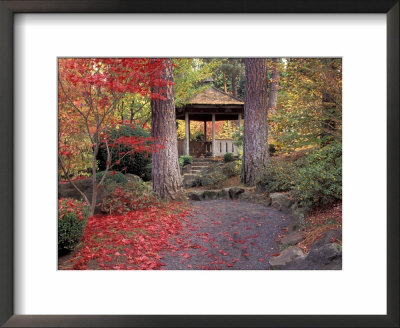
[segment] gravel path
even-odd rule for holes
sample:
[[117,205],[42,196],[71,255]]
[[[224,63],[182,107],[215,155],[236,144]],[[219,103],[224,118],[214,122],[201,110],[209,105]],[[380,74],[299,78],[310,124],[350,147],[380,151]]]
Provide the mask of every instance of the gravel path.
[[270,207],[258,204],[226,200],[212,200],[208,201],[191,202],[192,211],[189,217],[189,223],[181,233],[171,241],[169,250],[161,253],[161,262],[165,263],[164,268],[168,270],[197,269],[203,269],[264,270],[269,268],[269,258],[279,252],[277,241],[283,232],[283,228],[287,227],[290,221],[289,216]]

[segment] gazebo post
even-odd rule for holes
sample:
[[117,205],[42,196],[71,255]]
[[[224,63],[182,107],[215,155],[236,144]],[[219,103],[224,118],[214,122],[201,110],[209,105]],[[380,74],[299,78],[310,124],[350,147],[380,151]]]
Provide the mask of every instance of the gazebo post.
[[212,113],[212,157],[215,157],[215,113]]
[[189,155],[189,142],[190,138],[189,133],[190,135],[189,118],[189,113],[187,112],[185,112],[185,155]]
[[238,126],[240,129],[241,125],[242,116],[240,112],[238,115]]

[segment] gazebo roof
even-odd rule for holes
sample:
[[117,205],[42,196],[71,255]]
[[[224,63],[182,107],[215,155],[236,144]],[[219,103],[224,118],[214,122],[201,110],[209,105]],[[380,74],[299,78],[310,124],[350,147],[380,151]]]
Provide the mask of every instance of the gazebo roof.
[[195,96],[192,100],[189,101],[189,105],[236,105],[243,106],[244,104],[242,101],[218,89],[213,86],[211,86]]
[[213,112],[216,115],[216,121],[225,120],[236,120],[238,115],[239,114],[243,114],[244,104],[242,101],[212,86],[210,86],[195,96],[184,106],[176,108],[176,119],[185,119],[185,113],[189,113],[190,120],[205,121],[211,121]]

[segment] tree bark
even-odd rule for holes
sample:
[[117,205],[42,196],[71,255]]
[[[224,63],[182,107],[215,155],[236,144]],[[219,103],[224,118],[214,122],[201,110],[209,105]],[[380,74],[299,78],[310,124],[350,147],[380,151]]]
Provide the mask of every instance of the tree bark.
[[227,91],[226,77],[226,73],[224,71],[223,73],[223,84],[225,94]]
[[277,105],[277,101],[279,84],[279,79],[280,75],[279,68],[279,58],[273,58],[272,61],[273,62],[272,69],[270,88],[269,92],[268,101],[267,111],[275,111]]
[[[178,152],[174,98],[173,82],[172,63],[172,59],[164,59],[164,68],[162,69],[160,78],[169,82],[170,84],[163,87],[157,86],[153,86],[151,91],[164,96],[167,100],[155,99],[151,99],[152,117],[152,136],[157,144],[163,147],[157,150],[153,155],[152,164],[152,169],[153,191],[163,199],[179,199],[183,197],[182,182],[178,160]],[[163,89],[167,93],[161,93]]]
[[241,178],[243,183],[250,186],[255,185],[257,179],[262,172],[266,169],[269,159],[267,137],[267,76],[266,59],[258,58],[249,58],[245,60],[246,81],[245,85],[244,110],[244,142],[242,164],[242,174]]
[[237,98],[237,76],[233,74],[232,77],[232,93],[233,97]]

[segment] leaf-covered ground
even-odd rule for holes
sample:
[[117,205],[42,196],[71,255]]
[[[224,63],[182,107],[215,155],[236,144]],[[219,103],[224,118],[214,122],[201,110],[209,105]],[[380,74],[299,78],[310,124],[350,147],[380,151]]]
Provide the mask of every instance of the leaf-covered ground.
[[[338,203],[330,207],[324,209],[320,209],[316,210],[308,216],[305,220],[305,226],[303,230],[305,234],[305,239],[297,245],[301,248],[307,253],[309,250],[311,245],[323,236],[323,234],[330,230],[342,230],[342,203]],[[341,244],[343,242],[340,240],[330,240],[333,242]]]
[[278,241],[289,222],[288,216],[271,208],[262,205],[236,201],[214,200],[186,204],[174,202],[160,206],[135,211],[119,216],[103,215],[90,218],[82,241],[74,253],[59,258],[59,269],[119,270],[178,269],[252,269],[268,269],[268,259],[279,252]]
[[278,242],[290,220],[288,216],[272,208],[263,205],[244,202],[221,200],[210,200],[212,201],[193,202],[189,218],[190,225],[186,226],[180,234],[174,238],[168,250],[162,252],[162,261],[166,264],[165,268],[174,270],[181,269],[195,269],[216,270],[227,269],[240,270],[245,269],[249,270],[268,269],[268,260],[279,252]]

